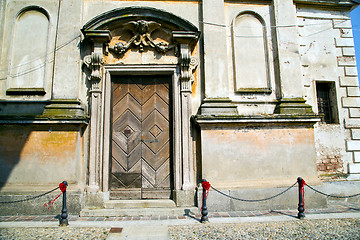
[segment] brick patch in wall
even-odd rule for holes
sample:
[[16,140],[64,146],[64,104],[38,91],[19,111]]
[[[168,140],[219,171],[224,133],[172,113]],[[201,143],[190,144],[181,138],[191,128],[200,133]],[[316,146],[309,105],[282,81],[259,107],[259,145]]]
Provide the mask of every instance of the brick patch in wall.
[[343,163],[341,159],[341,156],[338,155],[332,156],[327,155],[317,163],[317,169],[321,174],[321,172],[326,173],[333,173],[342,172],[343,170]]
[[326,155],[324,158],[317,162],[317,168],[320,178],[324,180],[330,180],[330,179],[334,180],[339,179],[343,179],[347,177],[347,175],[344,171],[343,163],[341,159],[341,156],[337,155],[333,156]]

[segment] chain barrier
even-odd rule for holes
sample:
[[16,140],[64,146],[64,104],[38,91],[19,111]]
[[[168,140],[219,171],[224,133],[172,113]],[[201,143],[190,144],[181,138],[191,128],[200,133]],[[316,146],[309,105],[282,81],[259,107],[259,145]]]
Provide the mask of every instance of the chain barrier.
[[0,204],[7,204],[16,203],[23,202],[39,198],[51,193],[60,188],[61,187],[57,187],[45,193],[35,196],[29,198],[21,199],[23,200],[8,201],[0,202]]
[[277,197],[287,192],[288,191],[298,183],[296,182],[291,186],[289,187],[285,190],[281,192],[280,193],[273,196],[267,198],[254,200],[248,199],[242,199],[231,196],[227,194],[223,193],[212,186],[211,187],[212,189],[221,194],[232,199],[240,201],[249,202],[257,202],[269,200]]
[[352,195],[346,196],[338,196],[324,193],[314,188],[307,184],[305,184],[307,187],[316,192],[323,195],[328,197],[339,198],[350,198],[358,196],[360,196],[360,193]]

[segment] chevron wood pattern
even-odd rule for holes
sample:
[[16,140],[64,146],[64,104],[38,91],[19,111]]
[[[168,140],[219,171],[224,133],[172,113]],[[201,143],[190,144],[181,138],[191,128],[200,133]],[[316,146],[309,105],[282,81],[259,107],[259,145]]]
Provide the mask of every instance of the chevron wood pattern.
[[170,94],[170,77],[166,76],[126,76],[114,78],[113,83],[112,108],[112,145],[111,176],[110,180],[111,192],[111,199],[170,198],[171,190],[171,166],[170,115],[171,111]]

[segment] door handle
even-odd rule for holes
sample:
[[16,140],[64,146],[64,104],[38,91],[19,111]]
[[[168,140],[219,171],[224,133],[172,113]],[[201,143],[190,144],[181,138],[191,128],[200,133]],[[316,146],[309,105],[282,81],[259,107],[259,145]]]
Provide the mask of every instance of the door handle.
[[146,142],[152,143],[155,142],[159,142],[159,140],[157,139],[152,140],[150,139],[144,139],[141,141]]

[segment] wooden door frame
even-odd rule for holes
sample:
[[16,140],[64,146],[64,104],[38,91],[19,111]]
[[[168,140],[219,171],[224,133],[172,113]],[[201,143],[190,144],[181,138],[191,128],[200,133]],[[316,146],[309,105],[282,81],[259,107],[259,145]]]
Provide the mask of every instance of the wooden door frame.
[[[188,166],[193,164],[192,153],[192,146],[190,136],[190,128],[184,128],[190,121],[189,115],[191,107],[191,102],[182,100],[183,96],[181,90],[180,70],[178,65],[104,65],[104,77],[102,83],[103,94],[102,95],[102,106],[101,129],[103,129],[101,149],[102,149],[102,158],[99,169],[102,169],[101,178],[101,187],[103,192],[109,192],[110,190],[109,181],[111,172],[110,168],[111,146],[111,107],[112,85],[112,76],[131,75],[137,76],[146,75],[166,75],[172,78],[171,86],[172,98],[172,117],[173,121],[172,125],[173,129],[173,133],[171,137],[173,142],[172,151],[173,166],[172,166],[174,186],[173,191],[188,190],[184,184],[184,183],[189,185],[188,181],[194,188],[194,179],[192,178],[187,181],[184,180],[189,176],[193,176],[193,168],[184,168],[184,166]],[[184,114],[185,110],[188,114]],[[189,122],[186,124],[183,122]]]

